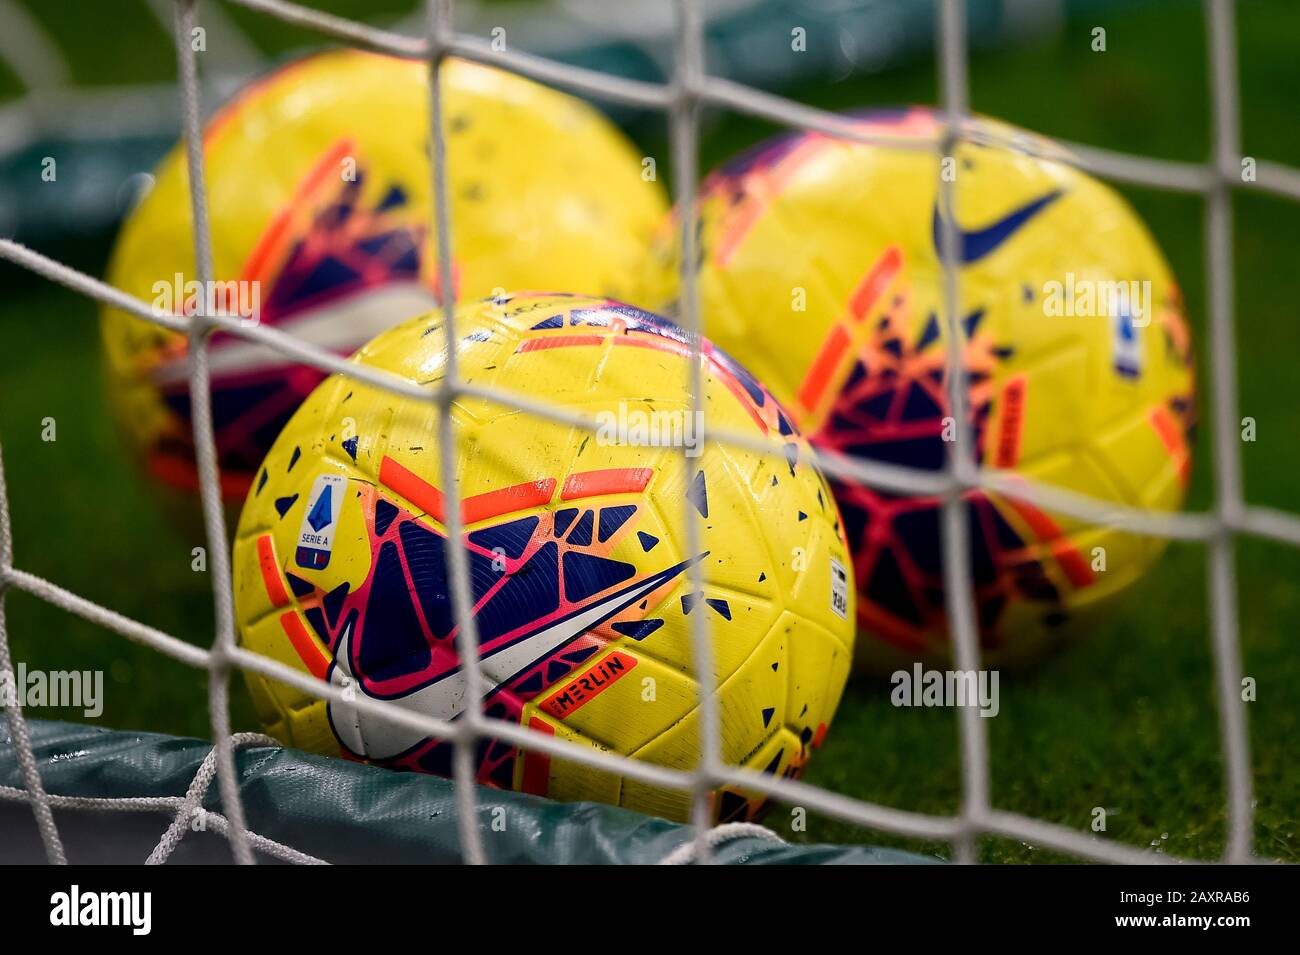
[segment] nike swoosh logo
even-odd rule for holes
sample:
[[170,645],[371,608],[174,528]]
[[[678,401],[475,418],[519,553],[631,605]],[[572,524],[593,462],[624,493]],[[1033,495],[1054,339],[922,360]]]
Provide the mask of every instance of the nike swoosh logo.
[[[1055,190],[1011,212],[988,227],[974,230],[964,230],[955,225],[960,262],[965,265],[974,262],[990,254],[1037,214],[1063,194],[1063,190]],[[933,241],[936,254],[943,260],[944,220],[936,201],[933,213]]]
[[[701,554],[642,580],[543,628],[481,656],[480,669],[489,693],[511,681],[557,651],[662,586],[705,555]],[[426,741],[427,735],[362,712],[349,704],[330,701],[327,710],[330,723],[340,742],[353,754],[372,759],[391,759]],[[432,683],[390,702],[406,710],[451,721],[466,711],[467,677],[460,666]],[[350,618],[340,639],[328,680],[337,688],[351,686],[355,692],[364,692],[351,667],[352,622]]]

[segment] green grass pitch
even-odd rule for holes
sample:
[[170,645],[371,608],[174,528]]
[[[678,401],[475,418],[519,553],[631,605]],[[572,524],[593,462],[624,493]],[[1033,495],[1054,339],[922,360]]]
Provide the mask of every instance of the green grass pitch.
[[[1224,788],[1207,611],[1206,552],[1200,545],[1176,545],[1089,639],[1027,674],[1003,674],[1000,716],[989,721],[993,804],[1084,830],[1097,806],[1108,810],[1108,837],[1181,855],[1213,859],[1225,843]],[[85,299],[4,266],[0,331],[0,433],[12,510],[16,564],[103,605],[204,646],[212,633],[210,579],[191,570],[191,548],[203,542],[168,518],[126,458],[105,406],[94,305]],[[1156,1],[1069,23],[1061,37],[1039,45],[971,53],[972,100],[975,110],[1070,140],[1154,156],[1202,161],[1209,149],[1208,69],[1200,4]],[[1300,510],[1300,399],[1297,261],[1300,257],[1300,207],[1240,190],[1234,202],[1240,414],[1257,419],[1258,438],[1240,445],[1248,501],[1281,509]],[[1255,846],[1260,855],[1300,861],[1300,767],[1293,758],[1300,729],[1300,554],[1279,545],[1242,540],[1236,552],[1244,671],[1258,682],[1258,700],[1248,707],[1256,805]],[[884,684],[853,682],[807,780],[838,792],[900,808],[943,813],[957,811],[961,792],[956,715],[950,710],[895,709]],[[204,675],[20,593],[9,594],[6,608],[16,658],[43,669],[101,668],[107,673],[103,726],[208,736]],[[1300,7],[1284,0],[1240,4],[1239,23],[1244,153],[1300,166],[1300,71],[1290,39],[1300,34]],[[167,37],[139,8],[137,24],[99,4],[30,5],[66,46],[81,82],[170,80],[175,68]],[[1155,232],[1181,280],[1198,345],[1201,425],[1190,508],[1213,504],[1211,442],[1239,436],[1210,434],[1202,203],[1197,197],[1124,189]],[[791,93],[796,98],[833,109],[937,100],[933,64],[924,61],[906,69]],[[777,806],[766,822],[789,839],[894,845],[947,855],[947,845],[918,843],[812,816],[805,832],[791,832],[789,807]],[[761,123],[710,115],[703,137],[702,169],[772,131]],[[270,51],[309,44],[311,35],[236,9],[235,18]],[[47,251],[93,274],[101,274],[111,239],[98,237]],[[1054,853],[1008,840],[986,839],[980,846],[984,861],[1064,861]],[[632,128],[646,150],[669,166],[662,118],[647,117]],[[232,691],[235,728],[254,729],[256,722],[239,678]],[[339,0],[316,5],[359,16],[376,4]],[[1107,28],[1107,53],[1088,48],[1093,26]],[[42,420],[57,421],[57,441],[41,441]],[[75,712],[44,710],[34,716],[71,719]],[[0,94],[14,90],[12,78],[0,76]]]

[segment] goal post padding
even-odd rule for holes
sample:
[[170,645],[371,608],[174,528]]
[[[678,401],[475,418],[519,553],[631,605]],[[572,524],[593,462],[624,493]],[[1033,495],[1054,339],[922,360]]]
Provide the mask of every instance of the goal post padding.
[[[461,862],[454,783],[438,777],[406,773],[269,745],[269,741],[240,747],[235,759],[249,828],[257,837],[258,861],[302,861],[299,854],[334,863],[448,863]],[[154,852],[212,751],[211,742],[152,733],[125,732],[66,722],[28,720],[34,753],[70,862],[99,863],[143,861]],[[562,803],[523,794],[480,788],[475,799],[478,824],[488,861],[495,863],[656,863],[694,842],[695,829],[615,807],[592,803]],[[784,844],[757,834],[728,839],[713,846],[714,862],[733,864],[931,863],[937,860],[892,849],[858,846]],[[5,862],[45,862],[45,854],[30,805],[17,791],[25,789],[7,719],[0,723],[0,834]],[[231,862],[215,784],[201,798],[202,813],[190,813],[169,862]]]

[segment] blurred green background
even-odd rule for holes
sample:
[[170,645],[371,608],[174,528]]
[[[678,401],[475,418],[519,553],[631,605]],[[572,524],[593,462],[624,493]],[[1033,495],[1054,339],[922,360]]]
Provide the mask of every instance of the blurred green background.
[[[1179,543],[1086,642],[1029,673],[1003,676],[1000,716],[989,721],[994,805],[1084,830],[1096,806],[1109,811],[1108,837],[1207,860],[1222,852],[1225,834],[1223,768],[1213,690],[1204,547]],[[189,568],[197,539],[167,517],[127,459],[105,407],[95,309],[90,301],[4,265],[0,318],[0,436],[12,510],[16,565],[104,605],[197,644],[207,645],[212,629],[210,578]],[[1152,156],[1202,162],[1210,149],[1205,21],[1199,3],[1153,0],[1071,14],[1057,33],[1031,42],[974,50],[969,65],[974,110],[1065,139]],[[1240,444],[1250,502],[1298,511],[1300,322],[1296,322],[1300,206],[1240,189],[1234,199],[1240,411],[1258,422],[1258,441]],[[1282,546],[1244,539],[1237,551],[1244,671],[1258,682],[1258,701],[1248,706],[1256,803],[1255,844],[1259,855],[1300,861],[1300,769],[1293,758],[1300,733],[1300,655],[1294,636],[1300,615],[1300,554]],[[959,807],[960,773],[954,711],[892,708],[885,684],[854,682],[806,779],[839,792],[901,808],[950,814]],[[204,675],[20,593],[9,593],[6,605],[15,658],[44,669],[103,668],[107,676],[104,726],[209,736]],[[1244,153],[1300,166],[1299,5],[1290,0],[1257,0],[1238,5]],[[169,38],[137,0],[114,3],[23,0],[31,13],[60,43],[79,83],[171,82],[175,72]],[[1183,286],[1202,371],[1201,425],[1189,508],[1204,509],[1213,501],[1206,347],[1203,201],[1196,197],[1122,188],[1157,235]],[[783,89],[794,99],[833,109],[937,101],[934,61],[926,54],[890,71]],[[766,822],[789,839],[897,845],[947,856],[950,850],[812,817],[806,832],[791,832],[788,810],[777,806]],[[734,116],[709,115],[702,142],[702,170],[773,131],[768,125]],[[265,52],[277,54],[320,43],[311,34],[246,10],[225,8]],[[112,237],[108,234],[77,236],[42,249],[92,274],[101,275]],[[663,119],[624,116],[630,132],[666,172],[670,167]],[[408,11],[411,4],[389,0],[316,0],[315,6],[362,19]],[[980,847],[985,861],[1063,861],[1055,854],[1008,840],[988,839]],[[246,693],[237,677],[232,692],[236,729],[256,728]],[[1107,52],[1091,51],[1091,30],[1107,29]],[[57,421],[57,442],[41,441],[42,419]],[[20,89],[14,77],[0,70],[0,96]],[[75,712],[44,710],[41,717],[75,719]],[[773,20],[772,29],[788,37],[790,24]]]

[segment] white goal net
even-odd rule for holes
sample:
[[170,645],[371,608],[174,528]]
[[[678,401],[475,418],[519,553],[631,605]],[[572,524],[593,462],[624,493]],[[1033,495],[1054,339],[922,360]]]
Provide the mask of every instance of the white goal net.
[[[825,472],[887,490],[941,494],[945,597],[957,668],[976,672],[980,664],[963,493],[981,487],[1071,516],[1144,534],[1205,544],[1215,681],[1226,783],[1227,835],[1224,862],[1252,861],[1253,793],[1238,633],[1234,546],[1237,535],[1251,535],[1300,547],[1300,518],[1245,502],[1238,444],[1225,438],[1239,429],[1233,315],[1232,191],[1243,187],[1300,201],[1300,170],[1259,161],[1253,181],[1242,181],[1233,0],[1205,0],[1212,87],[1212,158],[1205,164],[1174,162],[1068,144],[1072,162],[1095,174],[1124,183],[1202,196],[1205,204],[1204,271],[1207,287],[1215,502],[1205,513],[1157,513],[1123,507],[977,467],[969,434],[959,433],[942,474],[864,461],[818,458]],[[211,419],[208,339],[217,329],[275,349],[296,361],[433,403],[439,411],[441,484],[456,501],[451,402],[467,394],[595,432],[597,422],[457,379],[453,295],[444,295],[447,375],[431,390],[345,360],[292,335],[225,315],[163,316],[146,303],[14,242],[0,239],[0,257],[86,296],[188,335],[194,434],[217,628],[206,650],[117,613],[13,565],[9,508],[0,461],[0,670],[13,670],[2,605],[6,590],[23,591],[207,673],[213,754],[186,797],[160,807],[176,817],[149,860],[162,862],[184,834],[186,817],[214,780],[224,809],[219,823],[238,861],[249,863],[268,842],[247,827],[234,762],[234,750],[261,737],[231,732],[228,691],[232,669],[253,671],[329,700],[344,702],[342,689],[237,646],[232,605],[231,570]],[[693,665],[699,688],[701,759],[689,773],[620,757],[492,719],[473,708],[451,723],[365,697],[347,702],[360,711],[453,743],[461,854],[470,863],[487,860],[475,815],[474,747],[489,737],[627,777],[692,793],[697,836],[689,856],[706,861],[719,836],[709,825],[707,795],[721,785],[736,786],[874,831],[951,843],[956,861],[975,862],[980,837],[1003,836],[1086,859],[1113,862],[1181,861],[993,806],[987,729],[976,708],[958,707],[963,798],[955,815],[931,815],[865,802],[803,782],[727,766],[719,757],[718,726],[707,619],[691,616]],[[700,109],[712,105],[785,126],[858,141],[878,141],[835,115],[706,73],[698,3],[675,0],[675,67],[670,83],[656,83],[607,75],[514,50],[496,50],[487,39],[454,32],[451,0],[429,0],[423,36],[381,30],[281,0],[224,0],[370,50],[429,61],[439,288],[453,290],[451,233],[438,66],[448,55],[489,64],[568,90],[667,115],[676,203],[683,211],[695,208]],[[201,19],[194,0],[174,0],[174,27],[198,278],[205,288],[213,276],[203,164],[199,70],[189,38]],[[938,86],[949,133],[940,142],[940,158],[960,140],[969,104],[965,0],[936,0]],[[25,788],[0,788],[0,798],[30,803],[50,862],[64,862],[64,848],[52,810],[68,803],[44,789],[21,705],[6,710]],[[465,550],[449,547],[453,606],[469,697],[482,685]],[[700,322],[694,272],[696,233],[691,215],[682,216],[682,290],[679,322],[693,341],[691,399],[699,415]],[[966,395],[957,322],[958,281],[953,255],[946,255],[945,301],[949,326],[948,378],[953,419],[963,423]],[[708,430],[706,439],[781,453],[747,436]],[[461,538],[461,510],[452,503],[445,509],[448,539]],[[684,539],[697,540],[696,512],[683,501]],[[958,182],[940,180],[941,201],[950,205]],[[289,847],[273,847],[280,859],[312,861]],[[957,238],[949,215],[942,241],[955,250]],[[691,587],[700,590],[699,563],[691,566]]]

